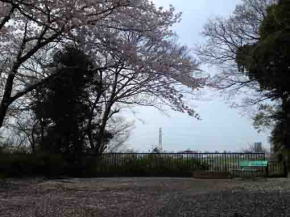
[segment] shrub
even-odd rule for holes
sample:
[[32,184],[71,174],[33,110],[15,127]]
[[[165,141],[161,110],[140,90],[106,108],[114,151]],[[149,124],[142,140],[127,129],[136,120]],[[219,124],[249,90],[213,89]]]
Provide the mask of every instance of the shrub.
[[34,154],[16,153],[2,153],[0,156],[0,174],[4,177],[25,177],[34,176],[57,177],[63,176],[82,177],[111,176],[175,176],[184,177],[191,176],[193,171],[208,169],[208,165],[206,163],[194,158],[183,158],[182,155],[175,159],[173,156],[169,156],[158,154],[139,155],[133,154],[127,154],[123,155],[117,154],[105,154],[99,158],[95,156],[80,156],[73,161],[60,155],[43,153]]
[[37,154],[13,153],[2,153],[0,156],[0,174],[10,177],[20,177],[37,176],[56,177],[64,174],[64,171],[66,164],[62,157],[59,155],[50,155],[42,153],[41,154]]
[[171,156],[164,156],[157,154],[151,154],[142,156],[134,154],[119,155],[117,154],[104,154],[97,164],[97,174],[100,176],[180,176],[182,177],[191,176],[193,171],[197,170],[201,170],[208,169],[208,165],[200,160],[192,158],[174,158]]

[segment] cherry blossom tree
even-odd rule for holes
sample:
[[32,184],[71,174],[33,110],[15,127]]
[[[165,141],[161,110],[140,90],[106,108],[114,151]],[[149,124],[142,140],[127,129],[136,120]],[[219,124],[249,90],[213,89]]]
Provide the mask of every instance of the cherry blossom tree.
[[41,0],[0,0],[0,45],[1,59],[0,65],[1,87],[0,122],[1,127],[9,107],[12,103],[49,79],[44,70],[28,70],[28,67],[33,63],[34,69],[40,69],[40,62],[32,62],[43,49],[69,39],[72,31],[81,26],[97,25],[100,20],[106,20],[116,11],[123,7],[128,7],[132,8],[138,5],[138,1],[96,1],[86,0],[82,1],[74,0],[70,1],[60,0],[51,0],[47,1]]
[[[167,47],[165,52],[160,52],[163,54],[153,52],[149,54],[139,54],[141,58],[132,64],[130,59],[126,60],[124,59],[124,55],[111,57],[110,62],[115,66],[105,71],[100,71],[99,78],[101,78],[104,88],[105,88],[100,97],[98,102],[102,104],[102,113],[100,119],[100,135],[104,132],[107,125],[107,122],[114,114],[119,112],[120,105],[136,105],[162,107],[162,105],[167,105],[172,109],[181,112],[185,112],[192,116],[199,117],[190,107],[185,104],[180,86],[185,85],[195,88],[201,86],[202,81],[192,78],[189,74],[189,70],[194,70],[196,66],[186,54],[184,48],[171,48],[171,50]],[[98,144],[102,144],[102,135],[99,138]],[[178,55],[180,59],[174,59]],[[107,148],[101,145],[100,148]],[[150,48],[146,51],[149,52]],[[180,57],[184,54],[183,58]],[[102,153],[104,150],[100,150]]]
[[[172,25],[180,20],[180,14],[175,12],[173,6],[168,9],[158,8],[148,0],[73,0],[69,1],[63,0],[0,0],[0,74],[1,78],[0,87],[1,92],[0,105],[0,128],[9,111],[15,109],[20,104],[25,104],[26,96],[36,88],[44,84],[55,76],[56,69],[49,67],[53,53],[69,43],[79,45],[95,62],[94,71],[102,85],[103,91],[96,95],[92,95],[92,114],[102,104],[102,116],[98,117],[101,122],[101,130],[105,131],[109,117],[117,112],[120,104],[136,104],[154,106],[161,104],[167,104],[177,111],[186,112],[191,115],[196,116],[193,110],[184,103],[181,85],[195,90],[202,86],[205,80],[192,78],[191,74],[198,66],[197,62],[190,56],[190,52],[186,47],[178,45],[175,34],[171,29]],[[100,139],[98,148],[101,153],[104,148]]]
[[[104,70],[97,70],[99,79],[103,85],[104,89],[96,99],[95,106],[102,102],[102,113],[100,119],[100,135],[104,133],[109,119],[116,113],[119,113],[119,104],[153,106],[157,107],[166,104],[176,111],[185,112],[192,116],[199,117],[192,109],[185,104],[181,86],[186,86],[192,89],[196,89],[203,86],[204,80],[193,78],[190,73],[197,69],[198,64],[190,55],[189,51],[186,47],[177,45],[174,40],[175,36],[169,28],[177,19],[171,7],[170,13],[166,12],[167,22],[162,19],[155,19],[149,23],[151,25],[147,27],[147,31],[131,31],[130,23],[125,22],[122,26],[130,25],[121,30],[120,23],[111,24],[107,31],[102,31],[97,27],[93,29],[82,28],[75,32],[75,39],[92,58],[96,60],[96,66]],[[102,140],[103,136],[100,136],[97,141],[98,152],[102,153],[106,148]],[[131,16],[136,16],[134,12]],[[153,11],[154,6],[151,6]]]

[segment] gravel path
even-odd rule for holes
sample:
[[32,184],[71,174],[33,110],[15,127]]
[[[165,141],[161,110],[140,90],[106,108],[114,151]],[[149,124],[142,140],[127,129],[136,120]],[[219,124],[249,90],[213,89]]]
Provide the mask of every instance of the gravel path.
[[251,192],[236,192],[227,191],[223,192],[218,192],[209,194],[205,194],[197,196],[183,195],[177,195],[171,199],[166,208],[160,211],[159,216],[168,216],[197,217],[201,216],[214,217],[220,216],[225,217],[280,217],[290,216],[290,210],[289,206],[290,198],[290,193],[285,193],[273,192],[269,193]]
[[284,179],[232,180],[206,180],[174,178],[106,178],[102,179],[78,179],[56,180],[7,180],[6,182],[0,181],[0,217],[11,217],[15,216],[24,217],[102,217],[126,217],[155,217],[238,217],[290,217],[290,179]]

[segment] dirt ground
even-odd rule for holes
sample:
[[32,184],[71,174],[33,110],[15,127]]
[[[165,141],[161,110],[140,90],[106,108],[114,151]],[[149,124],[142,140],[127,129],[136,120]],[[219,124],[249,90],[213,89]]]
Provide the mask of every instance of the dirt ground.
[[187,217],[191,216],[202,217],[228,217],[267,216],[272,217],[279,216],[284,217],[290,216],[290,210],[289,206],[290,198],[290,179],[267,179],[245,180],[238,179],[216,180],[209,180],[186,178],[92,178],[88,179],[69,179],[49,180],[33,179],[18,180],[20,179],[0,181],[0,217],[64,217],[117,217],[122,216],[135,217],[166,217],[177,216]]

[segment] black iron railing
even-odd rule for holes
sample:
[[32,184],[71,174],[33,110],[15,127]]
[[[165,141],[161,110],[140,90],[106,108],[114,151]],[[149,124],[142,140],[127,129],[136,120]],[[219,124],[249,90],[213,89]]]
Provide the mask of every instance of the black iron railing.
[[[229,172],[237,168],[238,170],[240,161],[245,160],[265,160],[265,153],[105,153],[100,157],[97,170],[99,174],[108,175],[138,175],[161,176],[191,176],[193,171],[206,171],[225,172]],[[270,166],[270,170],[275,170],[276,166]]]

